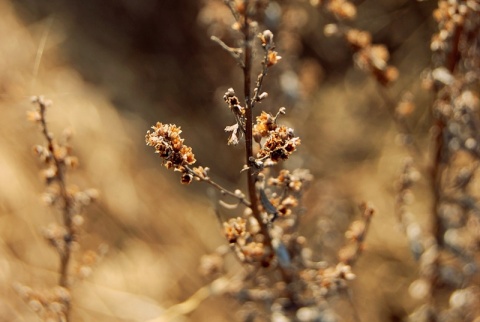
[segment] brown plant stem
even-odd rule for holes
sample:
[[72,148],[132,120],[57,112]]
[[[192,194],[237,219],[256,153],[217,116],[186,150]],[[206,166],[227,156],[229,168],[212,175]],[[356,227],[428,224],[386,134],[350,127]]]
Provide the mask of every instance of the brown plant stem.
[[[55,179],[59,186],[60,192],[60,196],[63,201],[62,209],[61,210],[64,227],[65,227],[68,233],[64,236],[65,246],[64,250],[59,252],[60,257],[59,280],[59,286],[69,289],[68,280],[68,269],[70,262],[72,250],[71,249],[71,242],[73,241],[74,231],[71,215],[71,212],[73,208],[73,201],[67,191],[65,173],[65,166],[59,159],[57,156],[52,135],[49,133],[46,121],[45,112],[46,114],[47,103],[38,97],[37,102],[39,106],[40,117],[40,121],[42,132],[47,141],[48,148],[52,159],[56,168]],[[69,322],[70,303],[66,302],[67,307],[65,313],[66,322]]]
[[[251,83],[252,55],[251,28],[248,15],[249,5],[248,7],[249,1],[245,0],[245,8],[244,21],[242,26],[242,30],[244,37],[244,63],[243,68],[244,82],[245,113],[246,121],[245,138],[246,162],[248,166],[248,190],[253,217],[258,221],[260,227],[260,231],[263,236],[263,242],[269,249],[272,253],[273,258],[275,251],[267,224],[264,222],[259,209],[259,200],[257,192],[256,184],[258,177],[254,163],[251,161],[254,159],[253,152],[253,101],[251,98]],[[285,269],[279,265],[278,267],[285,282],[289,283],[292,279],[291,274]]]
[[[245,138],[246,160],[248,167],[248,189],[252,212],[254,217],[258,221],[261,228],[261,232],[264,237],[265,244],[273,251],[272,242],[267,226],[264,224],[259,210],[258,199],[256,188],[257,174],[254,166],[252,162],[253,156],[253,116],[251,96],[251,79],[252,57],[252,50],[250,25],[247,14],[245,14],[245,19],[242,30],[244,35],[244,65],[243,69],[244,79],[244,93],[246,108],[245,114],[246,120],[246,134]],[[248,12],[248,1],[245,10],[245,12]]]
[[[430,183],[433,195],[432,210],[432,231],[439,249],[444,248],[444,237],[445,229],[441,221],[439,214],[439,210],[444,197],[443,192],[443,188],[442,177],[448,166],[445,153],[446,148],[444,140],[444,133],[447,126],[447,120],[443,119],[442,115],[435,115],[435,104],[440,100],[451,99],[449,92],[446,97],[442,97],[442,87],[436,86],[435,90],[437,98],[432,110],[435,130],[433,140],[434,147],[433,152],[433,160],[430,175]],[[463,29],[461,26],[457,26],[454,33],[451,44],[451,50],[448,56],[444,58],[444,66],[453,75],[461,54],[459,48],[460,39]],[[430,279],[430,290],[429,302],[431,307],[436,308],[437,304],[435,293],[439,286],[438,275],[439,277],[440,264],[438,254],[434,262],[434,271]],[[432,322],[438,322],[437,315],[433,315],[428,319]]]
[[[436,129],[434,139],[434,157],[431,172],[431,185],[434,196],[433,205],[432,204],[433,218],[432,229],[437,242],[439,246],[443,246],[443,237],[444,231],[438,215],[438,211],[441,203],[442,195],[442,175],[445,169],[445,161],[443,136],[447,123],[441,118],[443,117],[433,115],[434,121],[435,122],[434,126]],[[449,55],[445,59],[445,66],[452,75],[460,57],[459,47],[460,37],[463,29],[461,26],[457,26],[453,37],[451,51]],[[437,101],[445,98],[439,98],[441,90],[442,89],[436,88]]]

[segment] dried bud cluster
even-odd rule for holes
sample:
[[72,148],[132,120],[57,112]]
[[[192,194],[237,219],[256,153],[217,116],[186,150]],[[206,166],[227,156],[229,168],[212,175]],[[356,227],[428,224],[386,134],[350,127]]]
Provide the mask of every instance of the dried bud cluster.
[[398,71],[395,67],[388,65],[389,55],[388,49],[383,45],[376,45],[371,43],[371,35],[365,31],[354,29],[349,29],[345,35],[346,39],[352,46],[355,52],[354,59],[357,66],[364,71],[371,73],[382,85],[388,85],[395,81],[398,77]]
[[355,18],[357,13],[355,5],[349,1],[345,0],[329,0],[327,6],[327,10],[328,10],[332,13],[339,19],[343,19],[350,20]]
[[229,88],[223,97],[224,101],[228,104],[229,108],[236,114],[241,115],[245,115],[245,108],[241,106],[240,101],[236,95],[235,96],[235,92],[233,88]]
[[319,272],[320,284],[324,290],[324,292],[332,291],[336,291],[337,288],[346,287],[345,281],[352,280],[356,277],[351,271],[351,267],[343,263],[339,263],[334,267],[330,267]]
[[278,63],[281,58],[275,50],[274,52],[275,46],[275,45],[273,41],[273,33],[269,30],[265,30],[264,32],[259,34],[258,36],[260,39],[263,47],[266,53],[266,67],[270,67]]
[[101,259],[105,256],[108,251],[107,245],[100,245],[97,251],[90,250],[83,253],[81,257],[76,264],[74,269],[76,277],[81,280],[87,278],[92,274],[94,266],[99,263]]
[[245,107],[242,107],[238,98],[235,94],[233,88],[229,88],[223,97],[224,101],[228,104],[228,106],[235,117],[236,123],[230,126],[227,126],[225,129],[226,132],[231,132],[228,141],[228,145],[237,145],[242,135],[245,131],[245,125],[246,121],[245,114]]
[[299,192],[304,188],[304,185],[313,179],[313,177],[308,170],[304,169],[296,169],[292,172],[286,169],[282,169],[279,174],[277,178],[270,178],[268,182],[269,185],[278,187],[285,188],[290,191]]
[[360,207],[362,211],[362,220],[353,221],[350,225],[349,229],[346,231],[345,236],[348,242],[344,247],[339,250],[339,260],[343,263],[350,265],[354,265],[353,264],[364,249],[364,241],[372,218],[375,212],[374,208],[370,204],[364,203]]
[[389,56],[389,52],[386,46],[372,44],[372,37],[370,33],[366,31],[355,29],[349,27],[343,26],[342,19],[353,19],[356,15],[356,9],[353,3],[343,0],[331,0],[326,7],[328,11],[332,13],[336,17],[339,22],[338,24],[329,24],[325,26],[324,33],[328,36],[341,35],[343,34],[346,40],[352,47],[355,53],[354,58],[355,63],[360,69],[373,75],[379,83],[385,86],[389,85],[396,81],[399,74],[398,69],[388,64]]
[[276,163],[281,160],[286,160],[296,149],[299,144],[300,146],[300,138],[294,136],[294,132],[292,128],[276,124],[276,117],[263,111],[262,113],[257,119],[253,129],[253,137],[257,142],[261,143],[261,147],[257,154],[256,165],[264,165],[268,166]]
[[64,287],[58,286],[50,290],[38,291],[34,290],[27,286],[18,284],[15,287],[16,292],[43,321],[67,321],[69,313],[69,309],[71,300],[71,295],[68,289]]
[[70,133],[68,131],[64,137],[64,143],[61,144],[54,139],[52,134],[48,132],[45,117],[46,109],[51,105],[51,101],[46,100],[41,96],[34,96],[31,101],[36,105],[36,109],[28,112],[27,116],[29,120],[39,124],[43,133],[47,140],[47,146],[38,145],[34,146],[33,151],[41,161],[47,165],[47,168],[42,171],[43,176],[48,184],[61,179],[66,168],[75,169],[78,165],[78,158],[72,155],[72,149],[68,142],[71,137]]
[[223,223],[225,237],[236,253],[240,260],[249,263],[263,263],[265,266],[270,262],[270,256],[268,251],[259,239],[260,235],[259,235],[247,225],[247,222],[244,218],[238,217],[237,218],[233,218]]
[[152,126],[153,131],[148,130],[145,138],[146,140],[146,144],[155,148],[155,153],[158,153],[163,160],[164,166],[168,169],[174,168],[173,169],[182,173],[181,182],[187,184],[191,182],[194,176],[187,170],[186,166],[194,164],[196,161],[191,147],[183,144],[184,139],[180,137],[181,132],[182,132],[180,128],[173,124],[164,124],[157,122],[156,126]]
[[442,0],[438,2],[438,8],[434,11],[433,16],[437,22],[440,30],[432,37],[431,45],[430,47],[432,51],[448,51],[452,50],[452,39],[459,28],[464,28],[466,32],[474,32],[480,27],[480,16],[479,18],[480,4],[476,1],[472,0],[466,1],[450,1]]

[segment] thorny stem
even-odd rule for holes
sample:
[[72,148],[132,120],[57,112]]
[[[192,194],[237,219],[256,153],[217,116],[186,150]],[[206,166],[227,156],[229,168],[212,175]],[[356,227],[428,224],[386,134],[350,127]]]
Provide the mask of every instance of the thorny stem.
[[[57,156],[56,153],[52,135],[49,133],[45,116],[47,105],[40,97],[37,101],[40,112],[40,122],[43,134],[47,141],[49,151],[56,168],[56,173],[55,178],[59,186],[61,199],[63,199],[62,212],[63,223],[65,228],[67,229],[67,233],[64,237],[65,245],[66,245],[62,252],[59,252],[60,258],[60,267],[59,271],[60,275],[59,280],[59,286],[63,287],[68,289],[68,269],[71,257],[71,244],[74,234],[74,230],[72,222],[71,213],[73,206],[73,201],[67,192],[64,166]],[[67,322],[69,321],[69,303],[67,302],[67,308],[65,312]]]

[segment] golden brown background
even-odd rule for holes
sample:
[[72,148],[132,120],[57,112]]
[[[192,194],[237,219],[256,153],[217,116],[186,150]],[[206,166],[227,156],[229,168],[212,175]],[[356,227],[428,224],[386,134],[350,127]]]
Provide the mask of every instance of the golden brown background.
[[[75,134],[72,144],[81,163],[80,169],[70,174],[69,181],[81,187],[96,187],[100,192],[100,201],[87,209],[85,230],[81,241],[82,249],[94,249],[103,243],[109,246],[109,253],[95,268],[91,277],[73,286],[73,321],[144,321],[161,315],[163,310],[186,299],[209,282],[198,273],[199,258],[225,243],[213,212],[215,199],[204,184],[181,186],[177,175],[161,167],[160,161],[144,143],[145,132],[156,121],[179,124],[199,163],[211,168],[212,178],[230,188],[242,187],[242,149],[227,146],[224,127],[235,122],[221,100],[225,89],[234,86],[240,94],[241,72],[230,57],[208,38],[212,34],[228,38],[217,19],[231,19],[221,2],[157,0],[127,1],[66,1],[0,0],[0,321],[36,321],[36,316],[14,291],[13,285],[19,282],[38,289],[48,288],[55,284],[58,259],[41,237],[42,228],[58,218],[56,212],[42,204],[40,196],[44,188],[39,175],[41,166],[32,153],[31,146],[44,142],[37,127],[26,120],[31,95],[44,95],[55,103],[46,114],[51,128],[58,136],[64,128],[71,128]],[[310,168],[316,179],[306,197],[307,210],[303,231],[319,258],[335,262],[335,250],[343,243],[343,232],[358,213],[356,205],[364,200],[371,201],[378,210],[366,242],[366,250],[354,268],[358,278],[351,283],[354,302],[362,321],[400,321],[417,304],[408,295],[407,288],[416,275],[416,265],[408,249],[407,241],[394,216],[394,183],[407,151],[397,144],[398,134],[388,109],[406,90],[415,94],[417,105],[411,123],[422,147],[427,152],[430,96],[420,89],[420,73],[430,63],[429,40],[436,27],[430,18],[435,2],[358,0],[358,17],[351,25],[370,31],[376,43],[384,43],[391,50],[391,63],[400,69],[400,79],[392,88],[381,89],[372,78],[353,67],[352,53],[342,39],[324,37],[323,26],[334,20],[318,8],[314,8],[306,1],[280,1],[282,23],[270,21],[282,60],[266,78],[265,88],[271,96],[260,107],[274,114],[280,106],[287,106],[287,121],[302,139],[302,145],[296,157],[285,164],[287,168],[303,167]],[[176,321],[230,321],[238,319],[239,306],[233,299],[211,296],[189,315],[177,317]],[[425,183],[420,182],[413,209],[422,224],[422,214],[429,210]],[[345,300],[332,298],[331,305],[344,312]],[[346,322],[354,320],[344,313]],[[392,101],[384,100],[381,91]]]

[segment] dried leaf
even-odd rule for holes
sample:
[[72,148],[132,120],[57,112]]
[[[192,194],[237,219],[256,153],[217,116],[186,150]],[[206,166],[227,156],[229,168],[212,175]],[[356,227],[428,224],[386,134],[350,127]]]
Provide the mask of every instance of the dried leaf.
[[231,132],[230,136],[228,140],[228,145],[237,145],[239,142],[240,131],[239,126],[238,124],[233,124],[235,125],[227,126],[225,129],[226,132]]

